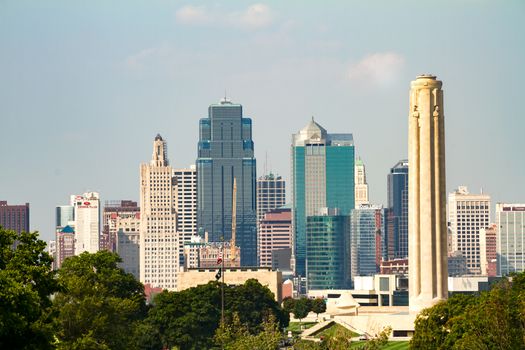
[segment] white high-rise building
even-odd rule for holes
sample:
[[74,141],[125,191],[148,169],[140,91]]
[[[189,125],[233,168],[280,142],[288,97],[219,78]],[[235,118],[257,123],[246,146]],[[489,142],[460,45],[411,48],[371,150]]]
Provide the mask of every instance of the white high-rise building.
[[75,230],[75,255],[79,255],[84,252],[95,253],[99,250],[100,230],[100,197],[98,192],[87,192],[82,195],[71,196],[72,204],[74,206]]
[[182,243],[177,230],[177,180],[167,158],[167,144],[159,134],[154,139],[152,159],[149,164],[140,164],[140,216],[141,220],[140,231],[140,279],[142,283],[170,290],[177,290],[177,276],[180,265],[180,252]]
[[448,217],[450,225],[452,242],[452,251],[460,251],[466,259],[467,270],[469,274],[481,274],[480,230],[489,227],[490,213],[490,196],[485,194],[470,194],[466,186],[460,186],[457,190],[449,194],[448,209]]
[[190,168],[184,169],[177,169],[173,172],[177,181],[177,213],[178,231],[182,236],[184,242],[190,242],[191,236],[197,234],[197,174],[195,165],[191,165]]
[[516,204],[496,203],[496,224],[498,232],[497,239],[497,255],[498,275],[503,276],[513,272],[520,272],[525,271],[525,204]]
[[258,225],[268,211],[281,207],[285,205],[286,197],[285,180],[280,176],[270,172],[269,174],[262,176],[257,179],[257,219]]
[[369,204],[368,185],[366,179],[365,165],[362,160],[358,158],[355,163],[355,208],[358,208],[362,204]]

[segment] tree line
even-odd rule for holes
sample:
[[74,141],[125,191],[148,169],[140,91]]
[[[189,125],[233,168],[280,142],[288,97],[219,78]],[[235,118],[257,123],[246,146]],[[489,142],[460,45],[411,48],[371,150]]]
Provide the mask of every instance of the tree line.
[[[51,268],[52,258],[45,251],[46,243],[38,239],[37,233],[17,233],[0,228],[0,349],[69,349],[80,350],[103,349],[120,350],[149,349],[153,350],[168,349],[276,349],[281,338],[282,329],[288,325],[289,316],[275,300],[270,290],[253,279],[237,286],[224,285],[225,303],[224,323],[221,323],[221,283],[213,282],[178,292],[164,291],[156,296],[152,305],[146,305],[143,284],[117,266],[121,260],[117,254],[101,251],[94,254],[85,253],[65,260],[60,270],[54,272]],[[18,243],[13,250],[15,239]]]

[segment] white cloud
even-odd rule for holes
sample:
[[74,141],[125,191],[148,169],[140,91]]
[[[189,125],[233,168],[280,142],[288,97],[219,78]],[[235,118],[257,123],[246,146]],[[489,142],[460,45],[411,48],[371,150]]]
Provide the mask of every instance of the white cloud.
[[266,27],[272,24],[275,17],[273,12],[267,5],[258,3],[250,6],[246,9],[242,11],[227,12],[218,8],[210,8],[203,6],[196,6],[188,5],[181,8],[176,12],[176,20],[180,23],[190,25],[209,25],[235,27],[250,29],[257,29]]
[[376,53],[368,55],[358,62],[351,65],[348,74],[349,79],[354,80],[368,81],[368,82],[382,85],[386,85],[393,81],[397,77],[404,66],[405,60],[403,56],[393,52],[385,52],[381,53]]
[[202,6],[194,6],[188,5],[179,9],[176,13],[176,20],[182,23],[187,24],[205,24],[210,22],[212,18],[206,7]]
[[232,24],[253,29],[261,28],[269,26],[274,21],[274,16],[271,10],[267,5],[263,4],[254,4],[249,7],[243,12],[232,13],[230,17],[232,21]]

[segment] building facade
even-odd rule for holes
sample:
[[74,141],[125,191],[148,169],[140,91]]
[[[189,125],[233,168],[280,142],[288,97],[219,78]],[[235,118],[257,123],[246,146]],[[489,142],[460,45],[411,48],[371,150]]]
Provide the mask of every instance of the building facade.
[[113,200],[111,201],[106,201],[104,207],[102,216],[103,220],[100,248],[107,251],[116,252],[117,240],[117,235],[119,228],[120,220],[127,218],[134,218],[141,212],[136,202],[129,200]]
[[354,207],[355,196],[354,173],[354,146],[352,134],[330,134],[312,119],[305,127],[292,137],[291,153],[292,167],[292,224],[293,228],[292,267],[297,276],[306,276],[307,244],[306,229],[308,216],[317,216],[323,208],[338,209],[340,215],[347,216]]
[[30,212],[29,207],[29,203],[25,203],[24,205],[8,205],[7,201],[0,201],[0,226],[6,229],[15,231],[19,234],[22,232],[29,232],[30,228],[29,217]]
[[140,226],[141,222],[140,217],[140,208],[136,207],[136,211],[132,214],[130,213],[126,215],[117,215],[115,220],[116,238],[115,252],[121,257],[122,261],[119,265],[125,272],[130,273],[138,280],[140,280]]
[[219,242],[223,239],[229,241],[232,235],[232,200],[234,177],[237,185],[236,232],[236,244],[241,248],[241,265],[246,266],[255,266],[257,262],[256,192],[256,161],[254,155],[254,144],[252,138],[252,119],[243,117],[242,105],[233,103],[224,98],[220,103],[209,106],[208,117],[200,120],[199,127],[199,136],[197,168],[198,201],[197,225],[200,233],[207,232],[210,242]]
[[79,255],[84,252],[95,253],[99,251],[100,247],[100,226],[101,222],[100,217],[100,195],[96,192],[86,192],[85,194],[72,196],[74,211],[75,223],[74,227],[75,233],[75,255]]
[[71,257],[75,255],[75,232],[72,226],[67,225],[64,227],[56,227],[56,246],[53,265],[54,269],[60,269],[63,263],[66,258]]
[[366,175],[365,166],[362,160],[358,158],[355,163],[355,207],[359,207],[362,204],[369,204],[368,185],[366,179]]
[[470,194],[466,186],[460,186],[457,190],[449,194],[449,199],[448,203],[450,228],[452,233],[452,250],[461,252],[466,259],[467,268],[468,274],[481,274],[480,230],[489,226],[490,214],[490,196],[485,194]]
[[279,208],[285,205],[286,197],[285,181],[281,176],[270,173],[257,179],[257,222],[260,223],[264,216],[264,214],[273,209]]
[[371,276],[379,272],[382,254],[382,236],[385,229],[385,211],[381,205],[363,205],[351,211],[351,220],[350,229],[351,241],[350,245],[351,267],[351,275],[352,281],[357,276]]
[[291,208],[280,208],[267,211],[263,216],[259,223],[258,245],[259,257],[259,266],[264,267],[273,267],[273,252],[279,250],[291,248],[292,240]]
[[350,232],[348,221],[348,216],[339,215],[338,210],[333,210],[327,209],[319,215],[308,216],[306,230],[306,267],[307,289],[344,289],[350,287],[349,269],[350,271],[350,252],[349,250]]
[[[57,206],[55,210],[55,222],[56,227],[62,227],[62,228],[68,225],[70,226],[74,225],[75,216],[74,215],[74,208],[73,204],[69,205],[67,205]],[[71,196],[71,203],[75,203],[74,202],[74,197],[76,196]]]
[[387,220],[387,233],[385,238],[388,246],[386,259],[398,258],[399,259],[408,258],[408,224],[409,220],[408,201],[408,175],[409,169],[408,160],[401,160],[391,168],[387,178],[388,201]]
[[498,232],[497,250],[498,258],[498,276],[506,276],[514,272],[520,272],[525,271],[525,204],[518,204],[496,203],[496,224]]
[[178,226],[178,232],[182,235],[184,242],[190,241],[192,235],[197,235],[197,174],[195,164],[185,169],[177,169],[173,172],[177,181],[177,206],[178,210],[177,214]]
[[177,290],[177,276],[180,266],[182,241],[177,231],[177,181],[173,173],[173,169],[169,164],[167,152],[167,144],[160,135],[157,135],[153,143],[153,154],[150,164],[140,164],[140,270],[140,281],[154,288],[158,287],[170,290]]
[[493,224],[488,227],[480,230],[480,254],[481,274],[485,276],[492,277],[497,277],[497,225]]

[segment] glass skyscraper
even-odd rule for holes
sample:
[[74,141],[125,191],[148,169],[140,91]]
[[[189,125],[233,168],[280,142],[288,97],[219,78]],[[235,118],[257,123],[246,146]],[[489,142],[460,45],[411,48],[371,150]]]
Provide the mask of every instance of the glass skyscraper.
[[323,215],[307,216],[306,239],[306,266],[307,286],[308,290],[325,289],[344,289],[350,287],[350,232],[348,216],[338,215],[337,210],[331,212],[327,209]]
[[197,218],[198,229],[201,234],[208,233],[209,242],[220,242],[222,237],[226,241],[231,240],[232,230],[232,204],[233,182],[235,177],[237,186],[236,231],[236,244],[241,250],[241,266],[257,266],[256,199],[256,161],[254,155],[254,144],[252,138],[252,122],[250,118],[243,118],[242,106],[224,99],[218,104],[209,105],[208,117],[200,120],[199,125],[199,137],[197,167],[197,205],[198,209]]
[[409,169],[408,160],[400,160],[390,171],[387,178],[388,186],[388,199],[387,222],[388,229],[386,238],[387,242],[388,252],[385,252],[384,259],[401,258],[408,258],[408,173]]
[[293,136],[291,149],[292,167],[292,218],[294,234],[292,265],[297,276],[306,276],[306,260],[307,248],[306,231],[307,217],[320,215],[321,208],[338,209],[341,216],[349,215],[354,206],[354,146],[352,134],[328,134],[324,128],[312,119],[309,124]]

